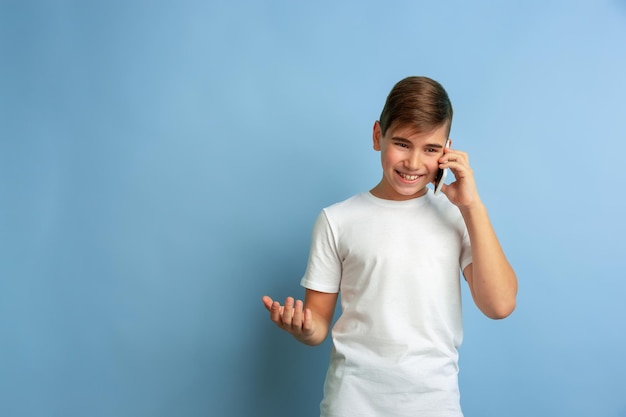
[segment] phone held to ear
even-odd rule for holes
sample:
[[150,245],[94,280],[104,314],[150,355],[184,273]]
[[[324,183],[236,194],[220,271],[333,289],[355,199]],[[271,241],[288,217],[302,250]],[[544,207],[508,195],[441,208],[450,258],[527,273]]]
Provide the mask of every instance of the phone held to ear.
[[[447,176],[448,170],[447,168],[443,169],[439,169],[439,170],[436,181],[434,193],[436,195],[440,192],[445,180]],[[449,138],[446,142],[445,147],[448,148],[450,147],[450,140]]]

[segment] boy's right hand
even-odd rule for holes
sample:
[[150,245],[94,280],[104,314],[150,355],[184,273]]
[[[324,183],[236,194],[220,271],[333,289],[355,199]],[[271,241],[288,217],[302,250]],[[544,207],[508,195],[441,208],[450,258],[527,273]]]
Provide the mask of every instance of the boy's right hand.
[[314,321],[311,309],[304,309],[304,303],[300,300],[296,300],[292,297],[287,297],[283,306],[277,301],[273,301],[268,295],[262,298],[265,308],[270,312],[270,318],[277,326],[293,335],[297,339],[305,343],[314,333]]

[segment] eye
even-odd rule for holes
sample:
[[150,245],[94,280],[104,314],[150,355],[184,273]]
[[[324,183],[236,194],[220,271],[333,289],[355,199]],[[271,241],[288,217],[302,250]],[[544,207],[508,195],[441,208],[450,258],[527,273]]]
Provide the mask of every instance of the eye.
[[426,148],[426,152],[429,153],[437,153],[438,151],[438,149],[434,148]]
[[405,149],[409,147],[408,144],[407,144],[403,142],[396,142],[395,145],[402,148],[406,148]]

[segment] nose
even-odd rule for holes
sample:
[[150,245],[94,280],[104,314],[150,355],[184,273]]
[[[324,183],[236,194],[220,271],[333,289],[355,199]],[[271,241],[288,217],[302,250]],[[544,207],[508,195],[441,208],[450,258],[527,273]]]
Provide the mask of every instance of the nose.
[[413,150],[408,156],[408,157],[405,162],[407,169],[413,170],[417,170],[421,167],[422,163],[422,158],[421,160],[420,152],[416,150]]

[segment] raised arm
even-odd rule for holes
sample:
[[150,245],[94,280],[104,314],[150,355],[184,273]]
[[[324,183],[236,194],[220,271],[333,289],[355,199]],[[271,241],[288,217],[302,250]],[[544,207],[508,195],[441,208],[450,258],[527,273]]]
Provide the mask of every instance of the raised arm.
[[487,316],[494,319],[502,319],[511,314],[515,308],[518,285],[516,275],[505,255],[490,221],[487,211],[478,194],[467,154],[457,150],[450,150],[446,149],[444,155],[440,160],[440,168],[450,168],[455,175],[456,181],[449,185],[444,185],[442,190],[453,204],[457,205],[463,217],[468,230],[472,249],[473,262],[464,269],[463,273],[468,283],[475,303],[480,310]]
[[337,301],[338,293],[326,293],[306,289],[304,304],[301,300],[296,300],[292,297],[287,297],[283,306],[277,301],[273,301],[268,295],[262,298],[264,304],[270,315],[270,319],[280,328],[291,334],[299,341],[308,345],[319,345],[324,341],[329,332]]
[[475,303],[480,310],[487,316],[493,319],[501,319],[510,315],[514,310],[516,305],[517,285],[517,279],[514,271],[507,260],[501,247],[491,224],[485,207],[481,204],[474,207],[463,209],[461,211],[467,225],[471,243],[473,260],[472,264],[468,265],[463,272],[468,283]]

